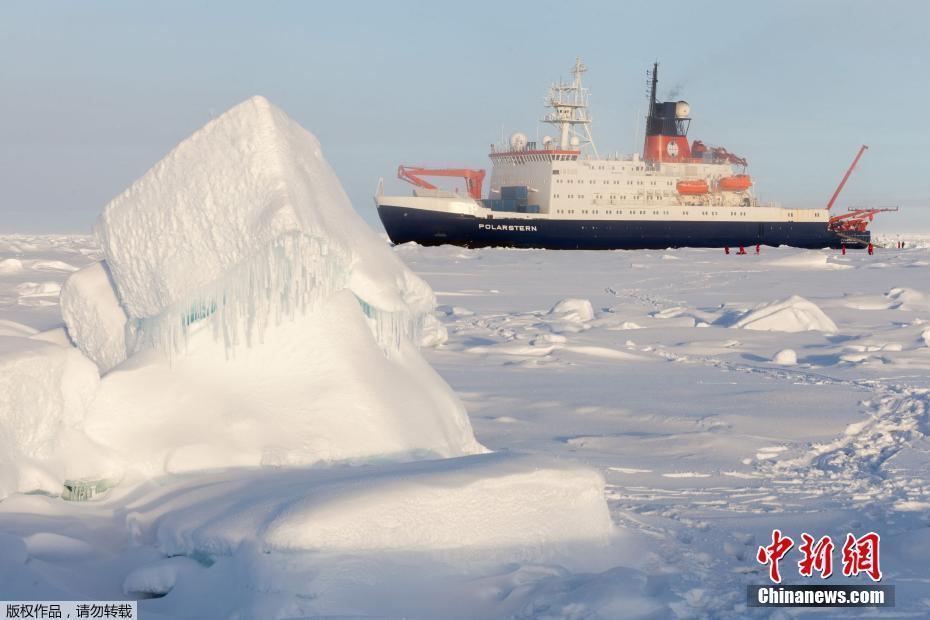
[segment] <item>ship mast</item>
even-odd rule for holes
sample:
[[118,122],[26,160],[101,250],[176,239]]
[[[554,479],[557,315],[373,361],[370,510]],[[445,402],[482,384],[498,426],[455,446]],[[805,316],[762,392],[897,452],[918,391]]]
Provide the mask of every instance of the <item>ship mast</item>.
[[571,83],[552,84],[545,99],[545,105],[553,110],[541,120],[558,128],[560,133],[559,149],[572,150],[588,147],[595,157],[598,158],[597,151],[590,130],[591,120],[587,113],[589,89],[582,87],[582,74],[588,69],[577,57],[575,64],[571,71],[573,78]]
[[649,99],[649,104],[648,117],[651,121],[655,116],[657,102],[658,62],[656,61],[650,74],[650,79],[651,85]]

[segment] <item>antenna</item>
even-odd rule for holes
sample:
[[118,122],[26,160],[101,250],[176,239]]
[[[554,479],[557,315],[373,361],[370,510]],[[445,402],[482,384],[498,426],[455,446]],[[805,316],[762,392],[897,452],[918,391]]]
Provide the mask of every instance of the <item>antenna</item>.
[[549,92],[545,100],[545,105],[553,110],[544,117],[542,121],[557,127],[560,132],[559,148],[569,150],[576,148],[573,143],[589,147],[596,159],[598,155],[590,129],[591,117],[587,114],[589,93],[588,89],[582,86],[582,74],[588,70],[580,58],[576,58],[576,62],[571,71],[573,77],[570,83],[559,82],[550,86]]

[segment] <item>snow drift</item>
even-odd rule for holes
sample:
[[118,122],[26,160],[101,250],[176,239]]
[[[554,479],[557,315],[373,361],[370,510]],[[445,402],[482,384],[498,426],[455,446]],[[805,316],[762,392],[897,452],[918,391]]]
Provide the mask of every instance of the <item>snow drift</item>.
[[840,270],[851,269],[852,266],[844,264],[828,261],[829,255],[820,251],[804,251],[766,262],[766,264],[773,267],[803,270]]
[[234,466],[277,466],[308,465],[323,461],[359,461],[374,457],[404,460],[413,458],[458,456],[483,450],[473,437],[467,414],[457,398],[408,341],[387,357],[370,332],[367,320],[352,293],[344,291],[333,295],[308,315],[267,328],[262,343],[240,348],[228,360],[223,343],[215,339],[209,323],[191,325],[187,353],[171,360],[157,349],[138,354],[107,374],[85,424],[92,435],[123,454],[124,460],[146,476]]
[[138,539],[155,541],[163,554],[207,557],[232,554],[243,542],[256,542],[265,552],[366,550],[449,551],[468,549],[473,556],[482,557],[490,549],[522,550],[521,555],[538,558],[567,541],[606,543],[614,529],[603,497],[604,481],[599,472],[551,459],[497,454],[389,466],[374,472],[360,468],[340,469],[315,473],[304,471],[274,471],[220,476],[203,485],[176,488],[171,485],[141,498],[131,509],[130,527]]
[[782,349],[773,356],[772,361],[773,363],[786,366],[793,366],[797,364],[797,353],[792,349]]
[[11,336],[0,336],[0,498],[14,492],[40,490],[54,493],[61,492],[63,480],[70,477],[79,477],[88,471],[103,474],[105,468],[94,456],[100,452],[93,449],[81,429],[81,423],[97,388],[99,380],[96,368],[75,349],[33,339]]
[[921,312],[930,311],[930,300],[921,292],[910,288],[902,287],[895,287],[890,290],[883,296],[889,300],[887,307],[890,309]]
[[761,305],[748,312],[733,324],[732,327],[754,330],[790,332],[798,332],[812,330],[835,333],[838,327],[817,305],[802,297],[795,295],[787,299]]
[[0,275],[16,274],[23,270],[23,264],[19,259],[13,258],[7,258],[0,260]]
[[594,319],[594,312],[593,307],[590,301],[586,299],[567,298],[559,301],[548,311],[548,315],[556,317],[564,321],[576,323],[583,323]]
[[0,319],[0,336],[5,336],[28,337],[38,333],[35,329],[17,322],[8,320]]

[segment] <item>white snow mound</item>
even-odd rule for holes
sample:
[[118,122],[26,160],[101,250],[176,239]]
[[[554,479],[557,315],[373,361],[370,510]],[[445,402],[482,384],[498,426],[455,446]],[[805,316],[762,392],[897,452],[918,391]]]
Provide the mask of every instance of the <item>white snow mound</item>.
[[112,286],[105,262],[98,262],[74,273],[66,280],[60,295],[61,312],[70,338],[85,355],[96,363],[102,375],[127,358],[126,338],[127,317],[118,300]]
[[788,366],[792,366],[797,364],[797,355],[795,351],[791,349],[783,349],[777,353],[772,359],[773,363]]
[[341,551],[463,551],[485,560],[489,549],[503,550],[511,557],[540,558],[560,545],[575,543],[605,544],[614,530],[603,495],[604,477],[587,467],[551,460],[502,454],[494,454],[384,467],[374,475],[360,468],[338,469],[315,476],[308,472],[290,471],[219,477],[213,483],[178,489],[170,486],[140,500],[133,510],[131,527],[143,536],[155,538],[162,552],[168,555],[216,556],[230,554],[244,542],[254,542],[267,552],[306,550]]
[[826,253],[819,251],[803,251],[768,262],[767,264],[771,266],[804,270],[841,270],[853,268],[852,266],[839,263],[830,262]]
[[406,342],[392,355],[386,357],[371,333],[355,298],[346,290],[330,298],[307,316],[269,328],[262,344],[241,348],[229,359],[221,342],[216,341],[209,321],[189,336],[188,353],[171,360],[155,350],[136,355],[105,376],[86,423],[88,433],[121,454],[125,463],[146,476],[234,466],[288,466],[373,458],[399,460],[427,457],[451,457],[485,451],[474,438],[468,417],[459,399],[423,359],[412,343]]
[[745,329],[767,331],[798,332],[814,330],[830,333],[834,333],[838,330],[835,324],[817,305],[802,297],[795,295],[787,299],[761,305],[750,311],[734,323],[732,327]]
[[96,366],[72,347],[64,347],[30,338],[0,336],[0,499],[13,492],[39,490],[57,494],[61,492],[64,478],[77,474],[82,461],[93,463],[95,451],[90,449],[80,429],[99,382]]
[[419,346],[424,347],[436,347],[448,342],[448,330],[439,320],[434,314],[425,314],[421,325]]
[[123,582],[123,592],[128,595],[141,593],[159,595],[168,594],[180,579],[188,578],[193,574],[206,570],[201,564],[192,559],[182,556],[175,556],[162,559],[135,569],[127,575]]
[[558,302],[549,310],[548,314],[561,320],[569,322],[582,323],[592,320],[594,316],[593,306],[589,300],[576,298],[567,298]]
[[7,258],[0,261],[0,275],[13,274],[18,273],[23,270],[23,264],[19,259],[13,258]]
[[888,308],[909,311],[930,311],[930,300],[921,292],[910,288],[902,287],[891,288],[884,296],[889,300]]

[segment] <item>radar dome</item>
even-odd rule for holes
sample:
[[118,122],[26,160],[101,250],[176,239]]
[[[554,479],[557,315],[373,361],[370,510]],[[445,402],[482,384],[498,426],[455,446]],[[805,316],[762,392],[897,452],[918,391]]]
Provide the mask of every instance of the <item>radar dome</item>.
[[524,133],[516,132],[511,135],[510,140],[510,145],[513,150],[521,150],[525,148],[528,141],[527,137]]
[[677,118],[687,118],[690,114],[690,105],[685,101],[678,101],[676,105],[675,112]]
[[580,145],[580,140],[577,136],[573,136],[570,141],[571,146],[576,147]]
[[543,137],[542,141],[543,145],[549,146],[553,141],[553,137],[547,135]]

